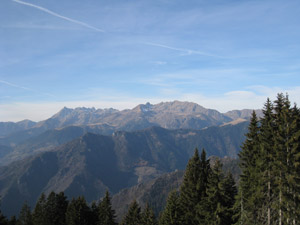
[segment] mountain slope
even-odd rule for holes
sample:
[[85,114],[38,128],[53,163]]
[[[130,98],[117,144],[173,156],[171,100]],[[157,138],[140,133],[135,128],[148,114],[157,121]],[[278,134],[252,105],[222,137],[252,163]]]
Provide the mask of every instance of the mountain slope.
[[[38,152],[47,151],[51,150],[56,147],[60,145],[68,142],[83,135],[87,132],[91,132],[96,134],[100,134],[105,133],[106,130],[109,130],[109,127],[101,125],[93,125],[89,126],[70,126],[60,129],[48,130],[39,135],[35,136],[24,141],[20,143],[16,146],[12,148],[8,151],[3,152],[2,157],[0,157],[0,165],[6,165],[16,160],[22,159]],[[0,144],[0,155],[2,149]]]
[[177,169],[184,169],[189,158],[193,153],[195,147],[206,148],[208,155],[227,156],[236,157],[244,137],[247,127],[247,123],[241,123],[234,126],[213,127],[202,130],[169,130],[158,127],[154,127],[134,132],[116,132],[111,136],[105,136],[88,133],[83,136],[56,148],[50,152],[44,152],[21,161],[17,161],[5,167],[0,167],[0,194],[2,198],[2,209],[5,214],[9,215],[17,213],[26,198],[29,204],[33,205],[42,192],[48,193],[53,190],[57,192],[63,191],[70,197],[84,195],[88,201],[99,199],[107,189],[114,194],[122,189],[139,183],[146,182],[166,172],[170,172]]

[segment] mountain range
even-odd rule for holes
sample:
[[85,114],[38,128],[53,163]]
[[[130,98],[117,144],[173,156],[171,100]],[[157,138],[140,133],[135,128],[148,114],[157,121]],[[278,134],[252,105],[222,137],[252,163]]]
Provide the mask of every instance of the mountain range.
[[[89,202],[100,199],[106,190],[115,193],[132,186],[144,184],[175,170],[183,170],[188,160],[196,147],[200,149],[205,148],[208,156],[212,156],[236,158],[247,131],[248,121],[253,110],[231,111],[223,114],[215,110],[207,109],[194,103],[174,101],[153,105],[149,103],[139,105],[133,109],[120,111],[112,109],[78,108],[74,109],[64,108],[47,120],[36,122],[26,120],[17,123],[5,122],[0,123],[0,192],[3,212],[7,215],[17,214],[24,201],[33,206],[42,192],[47,194],[51,191],[64,191],[69,198],[83,194]],[[257,110],[259,116],[261,111]]]
[[[48,119],[36,123],[28,120],[15,123],[9,122],[4,122],[0,123],[0,144],[14,146],[31,137],[36,136],[48,130],[63,128],[69,126],[97,126],[97,129],[101,130],[101,134],[109,135],[116,131],[131,131],[144,129],[153,126],[159,126],[168,129],[178,129],[182,128],[191,129],[200,129],[211,126],[215,126],[230,122],[239,119],[249,119],[252,111],[248,109],[244,110],[236,110],[225,113],[221,113],[215,110],[205,108],[195,103],[187,102],[174,101],[172,102],[165,102],[153,105],[149,103],[141,104],[130,110],[103,109],[87,108],[79,108],[71,109],[66,107]],[[261,110],[256,110],[257,114],[261,116]]]

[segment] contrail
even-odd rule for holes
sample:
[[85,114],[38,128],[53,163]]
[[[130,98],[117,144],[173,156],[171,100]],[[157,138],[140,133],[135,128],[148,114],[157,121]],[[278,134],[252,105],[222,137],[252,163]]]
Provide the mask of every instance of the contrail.
[[17,88],[22,89],[28,91],[34,92],[44,95],[52,97],[56,97],[55,96],[51,94],[45,93],[29,88],[17,85],[3,80],[0,80],[0,83],[6,84],[6,85]]
[[143,44],[159,47],[168,49],[178,51],[183,52],[190,55],[193,54],[195,54],[207,56],[220,58],[224,58],[222,57],[217,55],[209,54],[204,52],[193,50],[182,48],[173,47],[169,46],[156,43],[147,42],[143,42]]
[[45,12],[56,17],[63,19],[68,21],[85,27],[91,29],[95,31],[101,32],[105,32],[104,30],[100,29],[97,28],[83,22],[72,19],[61,15],[47,9],[40,6],[36,5],[26,2],[18,0],[11,0],[17,3],[32,7]]

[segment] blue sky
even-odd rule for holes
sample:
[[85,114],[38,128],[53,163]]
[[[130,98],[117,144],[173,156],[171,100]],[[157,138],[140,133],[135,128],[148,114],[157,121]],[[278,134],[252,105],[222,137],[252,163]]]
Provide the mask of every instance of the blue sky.
[[278,92],[288,92],[292,102],[300,103],[300,0],[273,0],[269,1],[243,0],[194,0],[184,1],[172,0],[44,0],[0,0],[0,121],[15,121],[26,119],[38,121],[49,117],[63,107],[87,107],[106,108],[111,107],[119,109],[131,108],[140,103],[180,100],[195,102],[205,107],[216,109],[222,112],[234,109],[253,108],[261,108],[267,97],[274,99]]

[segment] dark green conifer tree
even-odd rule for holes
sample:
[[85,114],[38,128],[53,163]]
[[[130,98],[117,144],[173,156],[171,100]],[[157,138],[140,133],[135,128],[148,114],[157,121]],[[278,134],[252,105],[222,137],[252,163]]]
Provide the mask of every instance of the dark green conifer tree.
[[64,192],[59,192],[61,193],[56,194],[56,214],[55,221],[54,221],[56,225],[65,225],[66,223],[66,219],[65,217],[68,205],[68,201],[66,195],[65,197]]
[[290,103],[287,96],[285,96],[281,93],[277,95],[277,99],[274,101],[275,105],[274,109],[275,111],[275,145],[276,157],[274,161],[275,169],[278,173],[278,176],[275,177],[275,182],[278,189],[278,198],[277,196],[278,204],[278,216],[279,224],[283,224],[285,221],[289,221],[288,215],[289,201],[288,197],[289,193],[288,183],[287,178],[289,174],[290,160],[289,156],[292,147],[291,144],[291,135],[292,137],[291,128],[291,114]]
[[157,225],[157,221],[153,210],[152,211],[152,207],[151,209],[148,203],[147,203],[142,213],[141,218],[141,224],[146,225]]
[[125,225],[140,225],[141,223],[141,209],[135,199],[130,205],[128,211],[123,220],[122,224]]
[[222,171],[222,165],[220,161],[221,160],[217,160],[214,165],[212,172],[209,177],[207,191],[207,197],[197,204],[197,214],[198,224],[209,225],[224,225],[231,224],[231,219],[232,215],[231,211],[234,201],[234,196],[236,192],[234,189],[234,183],[233,179],[230,179],[230,176],[225,178]]
[[69,204],[67,209],[66,216],[66,221],[67,225],[79,225],[77,224],[84,225],[90,225],[90,218],[91,212],[90,214],[90,209],[88,206],[84,197],[78,197],[77,199],[73,198]]
[[289,186],[288,197],[289,202],[288,206],[287,217],[293,225],[295,225],[296,221],[300,221],[300,185],[300,112],[296,105],[295,105],[292,110],[293,121],[291,125],[292,133],[291,142],[291,146],[290,153],[287,158],[290,160],[288,169],[289,173],[287,176],[287,181]]
[[[7,224],[8,225],[17,225],[17,221],[16,216],[12,216],[9,220]],[[2,225],[1,221],[0,224],[1,225]]]
[[91,212],[90,219],[91,225],[97,225],[99,221],[99,205],[96,205],[98,204],[94,201],[93,201],[90,208]]
[[56,209],[57,205],[56,198],[56,193],[52,191],[48,196],[46,201],[45,208],[45,225],[54,225],[54,221],[56,220],[56,214],[57,210]]
[[262,188],[259,189],[262,190],[263,195],[262,195],[258,204],[260,208],[257,220],[259,222],[268,225],[274,224],[278,218],[276,202],[276,187],[274,179],[277,175],[275,167],[276,154],[275,147],[275,134],[274,130],[275,124],[275,116],[272,102],[268,98],[264,106],[263,111],[263,117],[260,121],[261,126],[260,129],[260,162],[262,162],[258,179],[260,181],[258,185]]
[[234,224],[234,220],[233,218],[234,214],[234,210],[235,198],[237,194],[237,190],[236,183],[231,173],[228,173],[221,182],[221,189],[223,193],[223,199],[222,201],[224,206],[224,210],[222,216],[223,216],[222,219],[224,225],[229,225]]
[[46,197],[44,193],[42,193],[37,202],[34,209],[32,216],[33,220],[33,224],[36,225],[43,225],[47,224],[46,215],[46,207],[45,209],[46,203]]
[[99,212],[98,225],[116,225],[115,218],[115,212],[112,208],[111,203],[110,196],[108,191],[106,191],[105,197],[104,197],[99,205]]
[[6,218],[2,213],[0,209],[0,225],[7,225],[8,222]]
[[33,225],[32,217],[30,208],[26,202],[25,202],[21,209],[17,223],[19,225]]
[[204,149],[201,154],[201,159],[199,156],[198,151],[196,148],[194,155],[189,161],[187,165],[186,170],[183,181],[180,191],[180,202],[182,209],[183,216],[182,220],[183,224],[191,225],[198,224],[196,217],[196,205],[203,200],[206,196],[206,190],[208,183],[208,177],[211,171],[210,170],[209,160],[206,159],[206,153]]
[[183,219],[182,214],[183,214],[181,210],[182,208],[180,204],[179,196],[177,191],[175,190],[174,190],[169,193],[166,205],[160,217],[159,221],[159,225],[179,225],[183,224],[182,217]]
[[44,209],[45,208],[45,221],[44,225],[65,225],[66,223],[65,218],[66,210],[67,212],[68,203],[67,199],[63,192],[61,192],[58,194],[54,193],[56,192],[52,192],[48,195]]
[[257,202],[260,196],[260,191],[258,185],[260,175],[259,170],[262,165],[260,157],[259,134],[260,129],[259,128],[258,118],[257,117],[255,111],[253,111],[252,115],[248,129],[248,133],[246,135],[246,139],[243,144],[241,152],[239,153],[240,163],[240,167],[242,171],[240,178],[239,189],[239,193],[237,197],[237,201],[235,207],[236,214],[238,224],[256,224],[258,208]]

